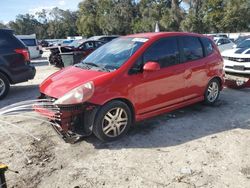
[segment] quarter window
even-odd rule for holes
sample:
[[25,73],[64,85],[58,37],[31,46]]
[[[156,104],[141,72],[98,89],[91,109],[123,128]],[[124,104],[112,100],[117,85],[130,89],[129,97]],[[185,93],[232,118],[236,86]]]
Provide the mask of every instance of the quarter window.
[[207,56],[213,53],[214,48],[212,43],[210,39],[202,37],[203,38],[200,38],[203,44],[206,56]]
[[170,38],[165,38],[160,40],[156,42],[144,53],[143,59],[144,65],[146,62],[153,61],[159,63],[161,67],[166,67],[180,63],[179,62],[179,52],[177,44],[177,41],[175,37],[168,37]]
[[202,46],[198,38],[196,37],[188,36],[184,36],[186,37],[181,37],[182,43],[183,48],[184,62],[189,61],[191,61],[199,59],[203,57],[203,51]]
[[8,34],[0,33],[0,47],[3,48],[10,48],[12,43],[15,42],[13,40]]

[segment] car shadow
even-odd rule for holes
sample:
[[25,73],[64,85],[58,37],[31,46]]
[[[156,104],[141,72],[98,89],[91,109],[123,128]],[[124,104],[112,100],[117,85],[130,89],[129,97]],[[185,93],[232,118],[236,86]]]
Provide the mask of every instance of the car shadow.
[[[216,105],[212,106],[207,106],[202,103],[198,103],[175,111],[171,113],[164,114],[151,119],[145,120],[132,127],[125,137],[114,142],[106,143],[99,141],[96,137],[92,136],[85,139],[89,143],[93,144],[96,149],[115,149],[113,150],[128,148],[154,148],[175,146],[205,137],[211,137],[211,139],[219,137],[221,132],[237,129],[250,129],[250,118],[249,114],[250,106],[250,99],[244,104],[235,106],[231,100],[231,96],[223,95],[222,100],[218,101]],[[231,91],[239,93],[243,92],[248,93],[250,90],[245,89],[240,91]],[[241,107],[240,114],[238,112]]]
[[33,100],[37,98],[39,93],[39,87],[36,83],[35,85],[15,85],[11,86],[10,90],[7,96],[2,100],[1,100],[0,104],[0,108],[2,108],[8,105],[10,105],[19,102],[27,100]]

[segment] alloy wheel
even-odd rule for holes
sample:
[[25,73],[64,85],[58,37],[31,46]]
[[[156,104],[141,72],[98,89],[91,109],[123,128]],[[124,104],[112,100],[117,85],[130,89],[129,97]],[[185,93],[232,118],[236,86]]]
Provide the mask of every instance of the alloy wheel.
[[217,98],[219,94],[219,87],[217,83],[218,82],[211,82],[211,83],[208,88],[207,96],[207,100],[210,102],[214,102]]
[[117,107],[108,111],[105,115],[102,122],[102,129],[104,134],[109,137],[116,137],[122,134],[126,127],[128,123],[128,116],[126,112],[123,108],[119,107]]

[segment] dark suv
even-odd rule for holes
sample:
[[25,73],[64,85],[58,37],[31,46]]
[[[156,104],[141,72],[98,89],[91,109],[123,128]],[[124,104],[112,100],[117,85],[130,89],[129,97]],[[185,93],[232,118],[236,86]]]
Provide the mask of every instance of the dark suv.
[[13,35],[13,31],[12,30],[4,29],[0,29],[0,99],[4,98],[7,94],[9,90],[10,86],[10,84],[14,84],[27,81],[34,78],[36,72],[35,67],[30,65],[30,57],[28,49],[22,42]]

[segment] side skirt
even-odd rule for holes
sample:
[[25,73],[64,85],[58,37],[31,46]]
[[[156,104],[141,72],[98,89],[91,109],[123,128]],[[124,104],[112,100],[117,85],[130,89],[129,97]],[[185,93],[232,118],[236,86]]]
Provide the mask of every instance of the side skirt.
[[182,101],[184,102],[179,103],[169,106],[162,108],[149,112],[142,114],[140,114],[136,115],[136,121],[139,121],[149,118],[165,113],[167,113],[180,108],[191,105],[192,104],[203,101],[204,99],[204,97],[202,96],[200,97],[196,97],[198,98],[191,99],[187,101]]

